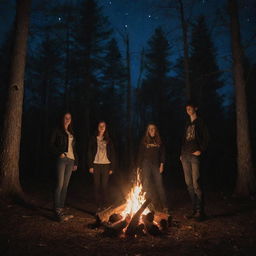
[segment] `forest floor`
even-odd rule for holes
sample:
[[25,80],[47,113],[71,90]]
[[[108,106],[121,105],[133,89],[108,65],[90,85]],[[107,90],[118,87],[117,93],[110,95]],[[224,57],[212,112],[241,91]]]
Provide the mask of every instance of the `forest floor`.
[[27,191],[34,202],[34,208],[27,207],[17,204],[12,204],[0,201],[0,256],[29,255],[43,256],[62,255],[93,255],[97,256],[110,255],[126,256],[167,255],[177,256],[192,255],[230,255],[256,255],[256,200],[239,201],[216,193],[207,193],[206,204],[207,219],[201,223],[194,220],[187,220],[183,217],[190,209],[189,200],[185,189],[176,189],[170,193],[170,211],[176,225],[170,228],[168,234],[163,237],[154,237],[149,235],[132,239],[124,238],[108,238],[101,235],[102,229],[90,229],[86,226],[94,221],[94,206],[89,194],[92,188],[88,187],[81,193],[83,185],[79,186],[73,184],[69,190],[67,201],[68,212],[76,216],[67,222],[59,223],[54,220],[52,209],[52,194],[50,190],[46,190],[47,184],[43,182],[30,187]]

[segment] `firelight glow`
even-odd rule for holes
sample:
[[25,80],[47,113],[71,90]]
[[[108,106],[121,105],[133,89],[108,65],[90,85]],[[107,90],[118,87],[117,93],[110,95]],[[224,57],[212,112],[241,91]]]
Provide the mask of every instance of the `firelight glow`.
[[[126,202],[126,207],[124,211],[123,211],[121,215],[124,217],[128,215],[132,216],[131,217],[139,210],[142,205],[146,200],[145,195],[147,193],[143,192],[142,185],[140,178],[139,172],[137,171],[136,183],[135,184],[131,189],[127,197]],[[150,211],[147,207],[142,214],[146,214],[150,212]]]

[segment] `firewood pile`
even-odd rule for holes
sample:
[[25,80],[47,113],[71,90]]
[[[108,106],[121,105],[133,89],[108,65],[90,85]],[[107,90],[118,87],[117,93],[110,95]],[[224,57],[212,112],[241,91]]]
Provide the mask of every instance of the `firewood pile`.
[[138,211],[131,217],[128,213],[124,218],[121,214],[126,205],[121,205],[117,207],[112,207],[101,212],[97,213],[95,223],[89,224],[89,228],[98,228],[103,230],[101,234],[105,237],[123,237],[121,236],[129,237],[146,236],[144,235],[161,236],[166,235],[170,226],[171,226],[172,220],[171,216],[165,213],[152,211],[147,213],[148,214],[143,214],[144,211],[152,201],[148,198],[142,205]]

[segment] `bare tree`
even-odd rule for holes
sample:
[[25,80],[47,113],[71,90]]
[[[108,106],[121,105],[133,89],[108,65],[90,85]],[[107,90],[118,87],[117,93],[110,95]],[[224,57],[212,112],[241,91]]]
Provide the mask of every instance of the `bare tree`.
[[0,191],[2,195],[11,196],[22,196],[23,194],[19,178],[19,169],[20,147],[22,117],[24,86],[24,76],[26,57],[27,42],[29,25],[29,12],[31,4],[31,0],[17,0],[15,27],[15,35],[10,76],[6,109],[2,138],[0,157]]
[[241,44],[240,33],[240,29],[238,9],[236,0],[228,0],[228,4],[231,21],[230,25],[231,35],[231,39],[233,59],[233,73],[235,86],[236,96],[236,111],[237,143],[237,160],[238,170],[235,194],[239,196],[247,196],[256,192],[256,187],[254,171],[252,163],[251,146],[249,132],[248,120],[247,103],[245,87],[245,82],[243,62],[243,52]]

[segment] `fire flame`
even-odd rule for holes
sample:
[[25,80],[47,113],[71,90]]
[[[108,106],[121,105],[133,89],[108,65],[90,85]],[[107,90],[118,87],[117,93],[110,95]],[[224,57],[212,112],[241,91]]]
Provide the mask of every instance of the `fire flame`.
[[[131,217],[141,208],[142,204],[146,201],[145,194],[146,194],[143,190],[142,184],[140,178],[139,171],[137,171],[136,180],[135,184],[131,189],[127,197],[126,202],[126,206],[124,211],[123,211],[121,215],[124,217],[128,215],[132,216]],[[147,207],[142,214],[146,214],[150,212],[150,211]]]

